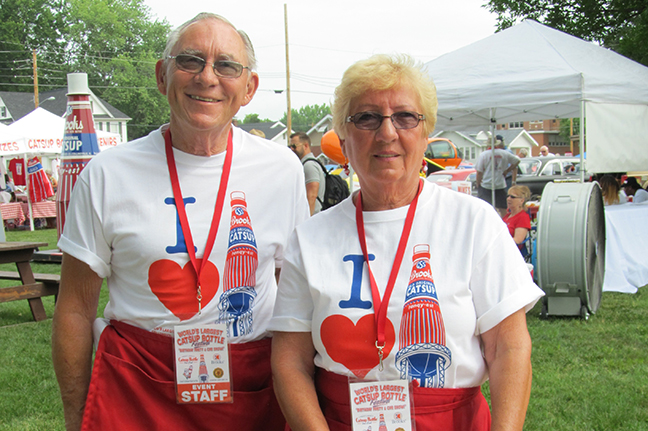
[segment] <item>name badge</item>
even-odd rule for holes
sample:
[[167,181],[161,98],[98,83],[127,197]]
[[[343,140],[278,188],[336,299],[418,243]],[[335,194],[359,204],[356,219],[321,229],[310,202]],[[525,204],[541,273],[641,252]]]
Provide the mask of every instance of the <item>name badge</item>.
[[354,431],[382,430],[412,431],[411,402],[408,380],[391,380],[389,381],[380,381],[349,383],[351,400],[352,426]]
[[212,324],[210,325],[180,326],[174,327],[174,343],[177,404],[224,403],[229,403],[233,402],[230,374],[230,362],[226,324]]

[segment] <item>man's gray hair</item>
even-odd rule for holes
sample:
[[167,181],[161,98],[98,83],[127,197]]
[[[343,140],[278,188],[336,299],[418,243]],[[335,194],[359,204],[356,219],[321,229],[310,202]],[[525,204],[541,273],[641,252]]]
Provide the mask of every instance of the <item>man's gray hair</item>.
[[254,49],[251,41],[248,35],[244,31],[236,29],[226,18],[216,14],[203,12],[181,25],[170,33],[167,42],[163,55],[163,59],[165,63],[168,62],[168,58],[184,32],[190,25],[199,21],[207,19],[214,19],[223,22],[231,27],[238,32],[244,44],[246,51],[248,67],[252,70],[256,70],[256,59]]

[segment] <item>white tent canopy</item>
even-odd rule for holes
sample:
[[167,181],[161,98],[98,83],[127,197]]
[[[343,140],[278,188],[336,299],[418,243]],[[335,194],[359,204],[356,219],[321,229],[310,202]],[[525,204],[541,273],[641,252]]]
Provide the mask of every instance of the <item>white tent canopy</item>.
[[645,150],[648,137],[648,68],[609,50],[545,26],[531,20],[527,20],[515,26],[428,62],[426,66],[437,87],[439,103],[437,130],[457,130],[518,121],[528,121],[557,118],[585,118],[586,133],[587,169],[592,172],[648,170],[648,154]]

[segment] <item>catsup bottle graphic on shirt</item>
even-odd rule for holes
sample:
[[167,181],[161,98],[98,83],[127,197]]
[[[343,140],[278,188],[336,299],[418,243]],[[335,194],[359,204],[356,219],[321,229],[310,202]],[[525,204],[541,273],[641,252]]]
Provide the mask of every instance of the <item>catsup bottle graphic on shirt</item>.
[[443,388],[445,383],[445,371],[451,363],[451,352],[446,346],[446,337],[445,328],[430,265],[430,247],[426,243],[414,247],[412,271],[407,289],[400,329],[400,339],[399,350],[396,356],[396,365],[401,373],[401,377],[416,380],[421,387],[430,387]]
[[88,87],[87,74],[83,73],[70,73],[68,77],[68,98],[63,146],[61,157],[58,188],[56,198],[57,206],[57,232],[59,238],[63,230],[66,213],[72,191],[78,176],[90,159],[100,152],[97,137],[95,130],[90,99],[90,91]]
[[221,322],[228,321],[228,335],[235,337],[245,335],[252,331],[253,316],[252,309],[256,293],[255,289],[256,281],[256,272],[258,265],[258,255],[255,237],[248,212],[244,192],[235,191],[231,193],[231,214],[229,240],[224,273],[223,290],[219,304]]

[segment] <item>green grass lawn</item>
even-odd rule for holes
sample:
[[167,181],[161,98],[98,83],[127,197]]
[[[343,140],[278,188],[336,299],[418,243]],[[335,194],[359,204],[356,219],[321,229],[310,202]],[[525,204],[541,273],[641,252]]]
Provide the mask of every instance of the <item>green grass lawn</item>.
[[[525,430],[595,431],[614,430],[648,430],[648,285],[633,295],[605,292],[598,312],[587,321],[576,318],[552,318],[541,321],[539,304],[528,315],[528,325],[534,347],[532,359],[534,372],[533,385]],[[0,304],[0,427],[0,431],[19,431],[64,430],[62,407],[50,357],[51,318],[54,308],[53,298],[44,298],[45,307],[49,320],[34,323],[26,300]],[[46,229],[34,231],[7,231],[7,241],[40,241],[49,243],[49,248],[56,248],[56,229]],[[35,272],[60,273],[60,264],[33,264]],[[107,298],[105,288],[101,296],[100,310],[104,308]],[[0,270],[16,270],[8,265],[0,265]],[[483,389],[488,398],[488,384]]]

